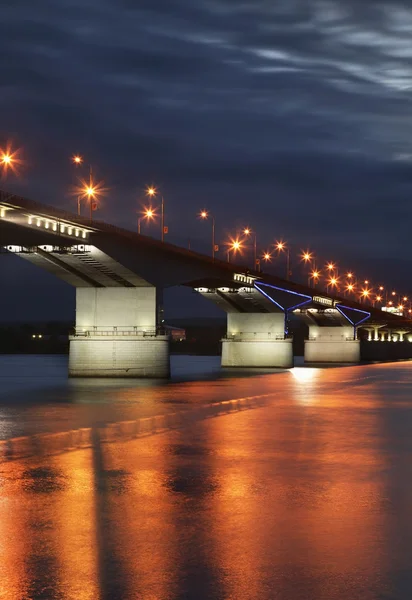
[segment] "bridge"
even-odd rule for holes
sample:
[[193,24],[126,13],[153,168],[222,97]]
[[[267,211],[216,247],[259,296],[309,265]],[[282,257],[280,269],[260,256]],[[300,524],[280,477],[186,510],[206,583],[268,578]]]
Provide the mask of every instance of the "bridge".
[[[170,375],[168,335],[163,327],[162,291],[169,286],[188,286],[219,307],[227,313],[227,333],[222,342],[222,367],[269,367],[291,368],[293,364],[293,347],[289,329],[290,319],[299,318],[308,325],[309,335],[305,343],[305,361],[312,363],[356,363],[363,359],[412,358],[412,322],[403,318],[340,296],[226,262],[102,222],[94,221],[0,190],[0,248],[49,272],[76,288],[76,311],[75,328],[70,337],[69,362],[69,375],[75,377],[143,377],[166,378]],[[366,343],[361,343],[358,333],[361,328],[366,334]]]

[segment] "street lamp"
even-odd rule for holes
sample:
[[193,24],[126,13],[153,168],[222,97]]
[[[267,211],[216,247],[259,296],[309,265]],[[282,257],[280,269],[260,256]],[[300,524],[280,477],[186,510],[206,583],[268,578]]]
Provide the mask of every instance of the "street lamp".
[[328,281],[327,288],[328,290],[330,285],[333,288],[331,289],[335,288],[338,289],[339,282],[339,278],[333,275],[332,275]]
[[[72,159],[73,164],[77,167],[81,167],[84,161],[82,156],[78,155],[74,155],[73,154]],[[92,167],[90,163],[89,165],[89,183],[88,187],[90,190],[93,188],[92,181]],[[78,216],[80,216],[81,212],[81,198],[82,196],[78,194],[77,199],[77,208]],[[92,210],[91,208],[90,215],[90,220],[92,220]],[[89,198],[90,200],[90,195]]]
[[4,153],[3,152],[0,158],[1,163],[7,167],[11,165],[13,161],[12,157],[8,154]]
[[15,173],[16,173],[18,165],[20,165],[22,161],[18,157],[19,150],[12,151],[11,147],[7,146],[6,150],[0,150],[0,165],[3,169],[3,172],[6,173],[9,169]]
[[211,218],[212,226],[212,258],[214,262],[215,256],[216,247],[215,242],[215,219],[214,215],[203,209],[200,213],[200,218],[206,220],[210,217]]
[[362,289],[361,292],[360,298],[361,302],[363,299],[366,303],[366,299],[369,299],[371,292],[371,290],[367,289]]
[[320,272],[315,269],[310,273],[310,279],[314,280],[313,281],[313,288],[317,284],[320,277]]
[[[301,257],[301,261],[305,263],[306,264],[310,263],[309,264],[310,267],[313,268],[313,253],[312,253],[308,250],[304,251],[302,251]],[[311,277],[310,273],[308,273],[308,287],[310,287]]]
[[230,254],[231,250],[235,255],[237,252],[241,252],[241,251],[243,247],[242,243],[238,238],[236,239],[231,239],[229,243],[228,242],[227,258],[227,262],[230,262]]
[[289,280],[290,272],[290,249],[286,242],[280,241],[276,241],[275,247],[278,251],[278,253],[284,252],[286,255],[286,278],[287,282]]
[[[161,239],[163,243],[164,241],[164,236],[166,232],[165,224],[165,204],[163,194],[161,197]],[[148,195],[151,199],[152,198],[156,197],[158,192],[157,191],[155,187],[151,186],[149,186],[146,191],[147,197]]]
[[253,268],[258,270],[259,272],[260,270],[259,265],[257,261],[257,241],[256,232],[252,231],[249,227],[246,227],[243,231],[244,234],[249,237],[249,236],[253,235],[253,250],[254,262],[254,266]]
[[273,255],[269,252],[264,252],[262,258],[265,262],[271,262],[272,256]]
[[348,282],[346,286],[345,291],[349,293],[350,294],[355,292],[355,285],[353,283],[349,282]]
[[331,276],[336,275],[338,273],[336,264],[332,262],[330,262],[326,264],[326,268],[329,272]]
[[309,261],[310,264],[313,259],[313,253],[312,253],[308,251],[302,251],[301,258],[301,259],[306,265]]
[[93,186],[92,182],[90,182],[90,185],[85,187],[83,193],[83,197],[87,197],[89,202],[90,208],[90,222],[92,222],[92,213],[95,208],[97,208],[97,200],[98,190],[97,186]]
[[138,218],[138,234],[142,233],[141,232],[141,224],[142,220],[146,220],[147,219],[149,221],[153,219],[157,216],[154,210],[150,207],[145,209],[142,216]]

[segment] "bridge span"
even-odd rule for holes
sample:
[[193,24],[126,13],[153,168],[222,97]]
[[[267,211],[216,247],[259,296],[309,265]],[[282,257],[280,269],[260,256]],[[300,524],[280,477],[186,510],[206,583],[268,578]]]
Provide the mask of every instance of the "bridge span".
[[[169,338],[162,326],[163,318],[162,293],[165,288],[179,285],[188,286],[227,312],[227,333],[222,342],[222,367],[276,367],[289,368],[293,366],[293,347],[288,325],[292,317],[301,319],[308,325],[309,335],[305,343],[305,361],[313,363],[319,362],[354,363],[361,361],[361,344],[357,334],[360,327],[367,331],[368,359],[389,357],[393,343],[408,345],[412,322],[353,301],[271,275],[252,271],[246,267],[228,263],[102,222],[89,220],[55,208],[5,192],[0,192],[0,248],[42,268],[76,288],[76,310],[75,329],[70,337],[69,376],[85,377],[169,377]],[[410,356],[405,350],[401,356]]]

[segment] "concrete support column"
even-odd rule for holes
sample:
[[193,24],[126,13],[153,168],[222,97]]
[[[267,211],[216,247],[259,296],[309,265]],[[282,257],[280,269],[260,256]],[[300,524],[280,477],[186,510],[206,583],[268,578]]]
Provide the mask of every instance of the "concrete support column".
[[353,326],[329,327],[323,327],[315,325],[309,325],[309,339],[305,341],[304,357],[305,362],[316,363],[358,363],[360,360],[360,344],[359,340],[353,339]]
[[376,327],[375,325],[374,330],[374,341],[379,341],[379,327]]
[[385,332],[381,332],[381,341],[385,341]]
[[284,325],[285,321],[283,313],[227,313],[227,337],[222,340],[222,367],[244,367],[289,368],[293,367],[293,352],[292,339],[285,339]]
[[372,330],[369,329],[368,332],[368,341],[372,341]]
[[169,343],[168,336],[160,332],[157,326],[156,309],[156,289],[152,287],[130,288],[112,287],[114,288],[76,288],[76,326],[74,335],[70,336],[69,361],[69,377],[91,377],[136,378],[140,377],[161,378],[170,377],[169,356]]

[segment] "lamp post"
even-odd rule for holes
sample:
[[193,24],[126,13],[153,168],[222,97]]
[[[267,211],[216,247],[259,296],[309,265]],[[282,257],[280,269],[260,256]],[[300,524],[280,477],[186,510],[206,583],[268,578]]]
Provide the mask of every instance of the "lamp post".
[[257,241],[256,232],[251,230],[248,226],[243,231],[243,232],[247,237],[252,236],[253,236],[253,258],[254,256],[253,264],[253,268],[259,271],[260,271],[260,263],[258,263],[257,258]]
[[[165,204],[163,194],[161,197],[161,241],[164,242],[165,228]],[[155,187],[151,186],[147,188],[146,193],[150,198],[156,197],[157,193],[157,191]]]
[[275,247],[278,251],[278,253],[283,252],[286,254],[286,280],[289,281],[290,273],[290,249],[286,242],[281,241],[277,241],[275,245]]
[[314,268],[312,272],[310,274],[310,278],[313,282],[313,288],[315,288],[315,286],[318,282],[320,278],[320,272],[315,269],[317,268]]
[[212,256],[213,262],[215,259],[215,219],[214,215],[205,210],[202,210],[199,215],[201,219],[207,220],[210,216],[211,219],[212,227]]
[[142,216],[138,218],[138,234],[141,234],[141,224],[142,220],[149,220],[154,219],[156,215],[155,214],[154,210],[151,208],[147,208],[144,212]]
[[[72,158],[72,162],[73,162],[75,166],[80,167],[83,163],[84,161],[82,156],[78,155],[74,155]],[[92,179],[92,167],[90,163],[89,165],[89,184],[88,188],[91,189],[93,188]],[[81,212],[81,195],[77,195],[77,208],[78,216],[80,216]],[[90,220],[92,220],[92,209],[91,207],[90,216]],[[89,195],[89,199],[90,201],[90,197]]]
[[333,291],[334,287],[338,292],[339,281],[338,277],[334,275],[332,275],[328,281],[327,286],[327,291],[329,291],[329,286],[331,286]]
[[1,152],[3,153],[1,154],[0,158],[0,162],[2,166],[4,166],[5,169],[8,169],[12,164],[14,162],[12,157],[10,154]]
[[[313,262],[312,262],[314,258],[313,253],[312,253],[308,250],[304,251],[302,251],[301,257],[301,261],[305,263],[305,265],[309,264],[309,267],[313,269],[313,270],[317,270],[314,267]],[[311,279],[311,273],[308,273],[308,287],[310,287]]]
[[0,149],[0,165],[5,175],[9,169],[15,174],[17,174],[18,168],[23,162],[19,159],[19,149],[13,151],[10,145],[8,144],[5,150]]
[[91,223],[93,219],[92,214],[94,209],[93,207],[94,203],[97,199],[97,188],[92,185],[90,185],[85,188],[84,193],[84,197],[85,195],[88,199],[90,208],[90,221]]
[[346,285],[345,290],[345,292],[348,292],[348,294],[354,293],[355,291],[355,285],[349,280]]
[[370,295],[372,290],[368,289],[362,289],[360,297],[361,303],[362,301],[363,300],[366,304],[366,300],[369,299]]
[[231,240],[227,252],[227,261],[229,264],[230,260],[230,252],[233,251],[235,255],[237,253],[235,252],[240,252],[242,248],[242,243],[240,240],[236,239],[237,240]]

